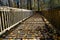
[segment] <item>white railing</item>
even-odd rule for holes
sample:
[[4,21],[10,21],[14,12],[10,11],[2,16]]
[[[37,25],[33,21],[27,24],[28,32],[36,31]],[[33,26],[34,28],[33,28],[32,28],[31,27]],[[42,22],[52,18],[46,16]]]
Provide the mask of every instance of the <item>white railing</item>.
[[0,35],[1,35],[7,31],[7,30],[11,30],[10,29],[23,21],[33,15],[33,11],[31,10],[21,9],[8,7],[0,7]]

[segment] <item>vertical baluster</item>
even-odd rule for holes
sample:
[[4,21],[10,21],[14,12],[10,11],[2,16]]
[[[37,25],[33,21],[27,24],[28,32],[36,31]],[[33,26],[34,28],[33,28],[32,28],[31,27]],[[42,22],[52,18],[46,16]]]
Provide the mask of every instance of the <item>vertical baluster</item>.
[[15,13],[13,11],[14,15],[14,24],[15,22]]
[[11,22],[13,26],[14,23],[14,14],[12,9],[11,16]]
[[21,9],[20,11],[20,16],[19,17],[21,21]]
[[15,14],[13,10],[14,16],[14,24],[15,22]]
[[18,23],[18,13],[16,12],[17,13],[16,15],[17,17],[16,18]]
[[4,11],[2,11],[2,30],[6,29],[5,28],[4,17]]
[[15,11],[15,22],[17,22],[17,13]]
[[11,22],[11,14],[12,14],[10,9],[10,17],[9,15],[10,19],[9,18],[10,22],[10,27],[12,25]]
[[8,22],[10,28],[10,13],[9,11],[8,17],[8,21],[9,23]]
[[19,11],[18,13],[18,18],[17,16],[19,22]]
[[21,21],[23,18],[23,16],[22,18],[23,14],[21,9]]
[[[18,15],[18,16],[20,16],[20,11]],[[20,17],[19,17],[19,21],[20,21]]]
[[30,13],[30,9],[29,12],[29,17],[31,14]]
[[22,20],[22,9],[20,13],[21,17],[20,19]]
[[0,33],[1,31],[1,10],[0,12]]
[[14,11],[13,13],[13,25],[14,23]]
[[25,10],[25,17],[27,17],[27,14],[26,16],[27,12]]
[[27,17],[27,13],[25,12],[26,13],[25,17]]
[[8,28],[8,10],[6,13],[6,28]]
[[[17,18],[19,19],[18,15],[18,11],[17,14]],[[18,23],[18,20],[17,21]]]
[[26,19],[26,12],[24,10],[25,17]]
[[24,20],[24,12],[22,10],[22,16]]
[[23,11],[23,18],[24,20],[26,13],[25,15]]
[[10,12],[10,26],[12,26],[12,9]]
[[29,11],[26,11],[28,15],[27,18],[29,15]]
[[23,19],[25,18],[25,14],[26,15],[24,11],[23,12]]
[[17,15],[17,11],[16,13],[16,24],[18,20]]
[[13,24],[13,11],[11,9],[11,27]]
[[4,11],[4,27],[6,30],[6,11]]
[[21,18],[20,18],[22,21],[22,9],[21,12]]
[[1,23],[1,16],[0,19],[0,33],[1,31],[1,26],[2,28]]
[[29,17],[29,13],[30,13],[28,9],[27,13],[28,11],[28,15]]
[[[20,13],[19,11],[19,15],[20,17]],[[19,20],[20,22],[20,18],[19,16]]]
[[0,29],[0,33],[2,30],[3,25],[2,20],[2,11],[0,11],[0,22],[1,22],[0,26],[1,24]]
[[16,24],[18,20],[17,15],[17,11],[16,13]]
[[25,17],[28,17],[28,12],[26,10],[27,16]]
[[15,24],[17,22],[16,19],[16,11],[15,14]]
[[26,13],[27,14],[26,17],[28,16],[27,10]]
[[4,11],[4,18],[5,22],[4,20],[5,24],[5,30],[7,27],[7,13],[8,12]]
[[15,24],[17,22],[16,19],[16,11],[15,14]]
[[25,17],[26,19],[26,12],[24,10]]
[[6,28],[10,27],[9,26],[9,20],[8,22],[9,18],[9,11],[7,11],[6,16]]
[[9,10],[7,13],[7,29],[9,26]]
[[11,25],[11,11],[9,14],[9,28]]
[[30,9],[29,12],[29,17],[31,14],[30,13]]
[[17,17],[19,22],[19,12],[17,12]]

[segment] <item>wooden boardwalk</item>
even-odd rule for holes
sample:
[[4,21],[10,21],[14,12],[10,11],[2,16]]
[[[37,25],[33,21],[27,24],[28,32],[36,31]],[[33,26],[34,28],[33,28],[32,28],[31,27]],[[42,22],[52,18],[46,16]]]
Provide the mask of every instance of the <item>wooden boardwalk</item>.
[[[36,39],[37,40],[37,38],[38,38],[42,40],[46,39],[47,40],[52,39],[50,40],[57,39],[55,40],[59,39],[57,37],[56,31],[51,25],[51,28],[48,24],[48,27],[45,22],[43,20],[40,14],[36,13],[35,15],[29,18],[17,26],[17,28],[8,34],[5,38],[11,39],[11,38],[15,39],[13,38],[20,38],[18,39],[22,38],[25,39],[29,39],[33,40],[35,37]],[[46,23],[49,24],[49,22]]]

